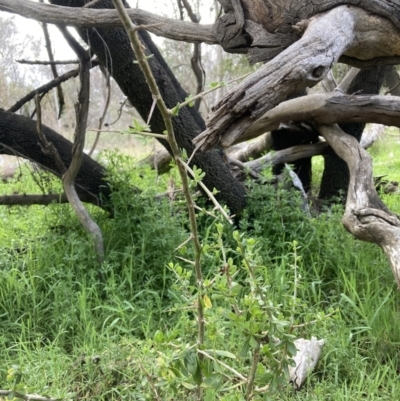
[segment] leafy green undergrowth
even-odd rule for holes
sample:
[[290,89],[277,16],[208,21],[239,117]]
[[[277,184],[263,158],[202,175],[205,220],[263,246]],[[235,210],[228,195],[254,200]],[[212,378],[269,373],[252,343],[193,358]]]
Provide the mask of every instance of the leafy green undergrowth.
[[[248,207],[238,228],[199,211],[199,227],[203,248],[204,288],[202,294],[205,312],[206,332],[204,346],[197,348],[197,288],[191,266],[192,254],[190,244],[185,242],[190,236],[185,208],[178,193],[174,202],[159,194],[166,190],[168,181],[177,180],[175,171],[159,179],[147,167],[133,173],[130,158],[108,155],[114,185],[113,218],[93,206],[89,210],[102,227],[106,246],[106,262],[99,268],[91,244],[68,205],[0,208],[0,387],[66,399],[97,400],[197,399],[200,392],[204,400],[245,400],[246,383],[242,380],[250,374],[255,349],[260,349],[260,359],[256,365],[253,400],[394,400],[400,392],[398,379],[400,335],[398,328],[400,299],[386,258],[376,246],[356,241],[341,227],[341,207],[336,207],[317,217],[308,217],[296,192],[264,186],[251,188]],[[303,389],[297,392],[286,381],[285,371],[293,352],[293,339],[313,336],[326,340],[321,359]],[[38,192],[30,175],[24,175],[19,181],[1,185],[1,191]],[[145,192],[139,194],[132,192],[132,184]],[[57,189],[58,184],[50,180],[48,184]]]

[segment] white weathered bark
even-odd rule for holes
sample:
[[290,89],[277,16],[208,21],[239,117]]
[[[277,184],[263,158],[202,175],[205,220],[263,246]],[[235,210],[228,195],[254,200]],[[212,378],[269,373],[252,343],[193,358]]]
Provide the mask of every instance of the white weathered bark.
[[289,381],[293,383],[298,390],[306,380],[315,367],[320,357],[322,350],[323,345],[325,344],[325,340],[319,340],[318,341],[316,337],[312,337],[310,341],[302,338],[294,341],[297,351],[297,353],[293,359],[295,363],[295,366],[289,366]]
[[388,20],[370,14],[356,7],[340,6],[322,15],[317,15],[310,20],[303,37],[262,67],[231,91],[216,105],[207,122],[207,130],[193,140],[204,149],[209,149],[218,143],[226,148],[237,141],[250,126],[265,113],[301,89],[314,85],[325,77],[333,64],[343,55],[350,58],[371,59],[392,55],[400,54],[400,33]]
[[317,94],[305,96],[283,102],[263,115],[260,119],[250,126],[240,138],[246,140],[259,136],[265,132],[277,129],[281,123],[312,121],[326,125],[345,122],[362,122],[382,124],[389,126],[395,126],[400,128],[400,97],[396,96],[370,95],[346,95],[336,90],[335,92],[327,94]]
[[388,209],[378,196],[375,190],[372,173],[372,160],[368,153],[362,148],[355,138],[343,132],[337,125],[329,126],[320,124],[318,129],[335,152],[340,157],[347,163],[350,173],[350,180],[344,217],[342,221],[346,229],[358,239],[378,244],[388,257],[398,287],[400,290],[400,221],[397,216]]

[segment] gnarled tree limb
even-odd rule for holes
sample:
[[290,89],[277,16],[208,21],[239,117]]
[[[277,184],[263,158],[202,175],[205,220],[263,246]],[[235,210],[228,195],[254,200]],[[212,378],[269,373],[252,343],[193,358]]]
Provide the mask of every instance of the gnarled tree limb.
[[[388,55],[399,54],[399,36],[389,21],[370,15],[360,8],[340,6],[325,14],[316,16],[309,24],[302,38],[281,53],[254,73],[225,96],[217,105],[207,121],[207,130],[197,137],[194,142],[203,149],[209,149],[219,143],[226,148],[240,138],[245,130],[256,120],[269,110],[298,91],[308,86],[312,86],[324,78],[334,63],[344,54],[352,56],[360,56],[360,51],[369,50],[366,59],[381,56],[385,50]],[[393,33],[388,37],[388,31]],[[386,50],[382,47],[386,43]]]
[[356,139],[345,133],[337,126],[329,126],[320,124],[318,129],[333,149],[337,155],[347,162],[350,173],[350,180],[344,217],[342,221],[346,229],[358,239],[378,244],[388,257],[397,285],[400,290],[400,221],[396,215],[391,212],[379,198],[374,186],[372,174],[372,161],[370,156],[361,146]]
[[281,123],[309,121],[311,120],[315,122],[328,125],[337,123],[348,122],[362,122],[383,124],[386,125],[400,127],[400,98],[396,96],[370,95],[345,95],[339,92],[334,92],[327,94],[317,94],[301,97],[283,102],[276,107],[270,110],[246,130],[244,134],[241,138],[248,139],[256,137],[265,132],[277,129]]
[[[0,11],[5,11],[42,22],[63,26],[72,26],[82,28],[88,28],[107,29],[112,28],[123,27],[116,11],[108,9],[96,9],[80,8],[79,13],[73,8],[60,6],[49,4],[42,4],[31,1],[21,0],[0,0]],[[211,25],[202,25],[163,17],[136,8],[128,10],[129,15],[134,22],[139,25],[147,25],[146,29],[156,35],[171,39],[192,42],[203,42],[213,44],[218,43],[216,39],[211,32]]]

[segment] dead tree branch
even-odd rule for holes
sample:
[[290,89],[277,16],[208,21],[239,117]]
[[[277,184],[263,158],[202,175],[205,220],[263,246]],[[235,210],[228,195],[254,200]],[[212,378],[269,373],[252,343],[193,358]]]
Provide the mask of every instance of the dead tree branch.
[[[19,100],[12,106],[6,111],[14,113],[20,109],[24,104],[34,99],[35,95],[38,94],[42,95],[47,93],[51,90],[59,85],[64,82],[79,75],[79,68],[69,71],[66,73],[59,76],[58,78],[51,81],[32,91],[25,96]],[[98,65],[97,61],[93,61],[90,68],[92,68]]]
[[398,287],[400,290],[400,221],[396,215],[391,212],[381,200],[375,190],[372,173],[372,160],[368,153],[360,146],[356,139],[345,133],[337,126],[329,126],[320,124],[318,129],[338,156],[345,160],[349,168],[350,174],[350,181],[346,203],[345,213],[342,222],[346,229],[358,239],[378,244],[388,257]]
[[110,103],[111,95],[111,88],[110,75],[109,73],[104,67],[100,66],[100,69],[102,73],[105,82],[104,95],[104,108],[102,114],[99,119],[98,130],[96,134],[96,136],[92,146],[88,154],[90,156],[92,156],[97,146],[101,134],[101,130],[103,127]]
[[[202,52],[201,43],[195,43],[193,49],[193,54],[191,58],[191,65],[197,82],[196,95],[200,93],[204,90],[205,80],[205,71],[202,65]],[[183,14],[181,8],[184,7],[190,19],[194,23],[199,24],[200,20],[197,15],[193,12],[192,8],[188,0],[179,0],[178,3],[180,7],[182,19],[183,21]],[[197,98],[194,103],[194,107],[199,110],[202,98]]]
[[77,60],[73,60],[57,61],[35,60],[29,60],[22,59],[18,60],[15,60],[16,62],[21,64],[36,65],[64,65],[75,64],[79,64],[79,61]]
[[59,27],[68,43],[75,52],[80,61],[80,79],[81,85],[78,97],[78,101],[75,106],[76,116],[76,126],[72,151],[72,159],[70,165],[62,178],[64,190],[70,203],[77,215],[84,229],[93,237],[97,258],[100,265],[104,260],[104,248],[102,232],[99,227],[93,220],[79,198],[75,188],[75,180],[82,164],[89,107],[90,91],[90,56],[89,52],[84,50],[72,35],[64,27]]
[[261,118],[248,128],[240,138],[245,139],[256,137],[265,132],[273,130],[278,128],[280,124],[292,122],[312,121],[327,125],[346,122],[359,122],[374,123],[400,127],[400,97],[396,96],[370,95],[346,95],[339,92],[334,92],[327,94],[320,94],[310,95],[283,102],[278,106],[265,113]]
[[[100,9],[80,8],[78,14],[73,8],[39,3],[23,0],[0,0],[0,11],[4,11],[20,15],[24,17],[34,19],[38,21],[61,26],[71,26],[83,28],[109,29],[123,26],[122,25],[116,10],[104,9]],[[166,38],[196,43],[201,42],[212,44],[218,43],[211,31],[212,25],[203,25],[162,17],[158,15],[135,8],[132,8],[127,11],[131,19],[139,25],[146,25],[149,32]]]
[[382,18],[372,17],[363,10],[354,7],[340,6],[322,15],[317,15],[310,22],[302,38],[293,44],[259,69],[225,96],[216,106],[207,121],[207,130],[197,137],[194,141],[196,145],[201,145],[203,150],[210,149],[218,143],[225,147],[235,143],[252,124],[269,110],[303,88],[314,85],[325,77],[334,63],[344,54],[354,56],[362,49],[368,48],[371,59],[380,55],[382,50],[382,43],[386,42],[388,51],[397,51],[398,39],[396,34],[388,35],[388,31],[393,32],[392,24]]
[[[56,65],[54,63],[54,57],[52,49],[50,35],[48,29],[47,23],[42,23],[42,28],[44,35],[45,41],[45,45],[49,59],[52,73],[54,79],[57,79],[59,76]],[[58,119],[60,118],[65,104],[65,100],[61,84],[55,88],[57,88],[58,106]],[[44,0],[39,0],[40,3],[43,3]]]

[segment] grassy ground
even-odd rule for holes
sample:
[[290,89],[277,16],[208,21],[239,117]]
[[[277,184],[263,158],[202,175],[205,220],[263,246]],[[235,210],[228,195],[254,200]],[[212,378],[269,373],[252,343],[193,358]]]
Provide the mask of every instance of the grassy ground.
[[[203,269],[205,280],[204,300],[206,327],[204,351],[208,356],[200,360],[194,351],[197,338],[196,309],[197,291],[189,262],[192,256],[190,246],[178,247],[190,236],[182,201],[155,200],[154,194],[164,192],[168,180],[176,179],[175,175],[159,178],[147,169],[130,173],[132,162],[126,157],[110,157],[110,167],[118,173],[113,201],[115,212],[112,219],[96,208],[90,210],[103,229],[107,252],[105,265],[97,267],[91,244],[68,206],[0,207],[0,389],[24,391],[65,399],[98,400],[196,399],[199,368],[203,377],[202,390],[205,400],[243,400],[245,386],[237,374],[249,375],[256,338],[261,343],[261,357],[256,369],[255,386],[260,388],[270,384],[269,393],[254,393],[254,400],[397,400],[400,393],[399,371],[400,367],[400,298],[386,258],[376,246],[356,241],[342,229],[340,206],[313,219],[304,215],[296,195],[283,189],[254,188],[238,234],[226,224],[200,212],[199,227],[204,248]],[[326,340],[321,359],[303,389],[296,391],[281,378],[293,338],[312,336]],[[390,180],[399,180],[400,170],[396,165],[400,152],[396,137],[391,137],[372,149],[376,175],[387,175]],[[17,181],[0,185],[1,193],[39,192],[30,174]],[[57,192],[59,184],[44,176],[39,179],[43,187]],[[398,195],[385,195],[385,200],[395,211],[400,209]],[[129,191],[129,182],[146,190],[139,196]],[[243,312],[238,315],[232,312],[237,308]]]

